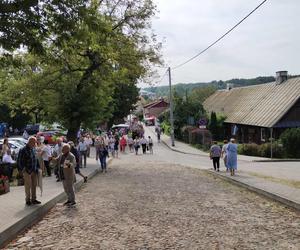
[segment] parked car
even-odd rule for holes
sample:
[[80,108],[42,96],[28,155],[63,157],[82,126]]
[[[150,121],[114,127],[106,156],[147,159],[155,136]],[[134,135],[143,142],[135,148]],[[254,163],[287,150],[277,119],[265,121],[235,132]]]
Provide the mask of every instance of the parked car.
[[37,133],[37,136],[41,136],[44,137],[44,140],[47,140],[50,145],[52,145],[56,144],[56,139],[60,137],[64,138],[63,137],[63,136],[60,132],[56,131],[52,131],[52,130],[50,131],[42,131]]
[[[8,142],[9,146],[11,150],[11,154],[13,159],[16,159],[18,155],[20,149],[23,148],[23,145],[18,143],[17,141],[12,141],[9,137]],[[2,144],[3,146],[4,139],[1,139],[0,142],[0,151],[2,148]]]
[[25,139],[21,137],[12,137],[14,138],[9,138],[9,140],[14,141],[15,141],[21,145],[24,146],[26,145],[28,140]]

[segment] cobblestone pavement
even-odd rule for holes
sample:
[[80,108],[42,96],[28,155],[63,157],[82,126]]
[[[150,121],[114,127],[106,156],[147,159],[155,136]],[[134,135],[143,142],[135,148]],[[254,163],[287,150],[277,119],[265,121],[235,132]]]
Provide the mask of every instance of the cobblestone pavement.
[[121,155],[122,160],[114,160],[107,174],[100,174],[88,183],[77,195],[77,208],[67,208],[59,204],[42,220],[9,245],[6,249],[265,249],[300,249],[300,213],[289,209],[252,193],[215,178],[200,170],[162,162],[151,162],[156,156],[149,156]]

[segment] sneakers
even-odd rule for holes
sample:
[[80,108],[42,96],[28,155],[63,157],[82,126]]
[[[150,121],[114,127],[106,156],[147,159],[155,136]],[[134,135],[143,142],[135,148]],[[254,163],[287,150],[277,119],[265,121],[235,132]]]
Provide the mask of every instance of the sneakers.
[[84,183],[88,182],[87,181],[87,178],[89,177],[85,176],[84,179]]
[[31,201],[26,201],[26,205],[28,206],[32,205]]
[[41,202],[37,200],[32,200],[32,202],[30,203],[35,204],[41,204]]
[[73,206],[76,205],[76,202],[74,201],[75,202],[71,202],[70,201],[69,206]]

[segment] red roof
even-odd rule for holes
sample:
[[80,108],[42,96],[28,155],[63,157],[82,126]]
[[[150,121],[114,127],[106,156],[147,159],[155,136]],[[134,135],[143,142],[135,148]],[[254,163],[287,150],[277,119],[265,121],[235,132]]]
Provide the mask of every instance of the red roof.
[[160,104],[166,104],[167,107],[168,105],[170,104],[163,100],[157,100],[159,101],[155,101],[148,104],[143,107],[145,108],[149,108],[154,107]]

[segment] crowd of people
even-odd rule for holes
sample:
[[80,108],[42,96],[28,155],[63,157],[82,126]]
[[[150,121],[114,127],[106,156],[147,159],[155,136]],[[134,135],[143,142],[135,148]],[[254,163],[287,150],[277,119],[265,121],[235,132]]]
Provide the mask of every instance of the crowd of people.
[[95,160],[99,163],[101,172],[107,173],[107,157],[119,158],[119,153],[124,154],[125,152],[139,154],[141,147],[142,155],[148,152],[153,155],[153,141],[151,136],[145,137],[143,133],[133,133],[130,131],[120,129],[113,130],[98,136],[90,133],[86,134],[79,134],[77,141],[66,141],[64,137],[57,138],[55,145],[49,145],[49,143],[43,136],[29,136],[26,146],[20,149],[16,162],[10,156],[10,149],[7,139],[4,140],[1,152],[4,156],[2,160],[17,165],[18,171],[18,177],[23,179],[25,190],[25,204],[28,206],[42,203],[37,200],[36,191],[40,178],[55,175],[57,182],[62,182],[64,190],[67,196],[67,200],[64,205],[72,206],[76,204],[75,198],[74,185],[76,180],[75,176],[76,174],[82,177],[84,182],[87,182],[88,177],[81,172],[81,168],[87,168],[87,158],[92,157],[91,148],[95,147]]
[[[143,132],[137,134],[132,132],[120,129],[121,130],[114,130],[98,136],[91,134],[80,134],[77,141],[71,141],[67,142],[64,138],[58,138],[54,147],[50,146],[47,140],[40,136],[30,136],[26,145],[19,152],[17,161],[14,161],[11,156],[11,151],[7,139],[4,140],[1,152],[3,156],[2,161],[14,164],[17,164],[19,175],[24,179],[25,195],[25,201],[27,206],[42,203],[36,199],[36,190],[40,176],[52,176],[54,173],[57,182],[62,182],[64,190],[67,196],[67,200],[64,205],[72,206],[76,204],[75,198],[74,185],[76,180],[75,176],[76,174],[82,177],[84,182],[87,182],[87,177],[79,169],[87,167],[87,158],[91,156],[91,147],[95,147],[95,158],[101,167],[100,172],[107,173],[107,157],[119,158],[119,152],[123,154],[127,152],[137,155],[142,154],[153,154],[153,140],[150,136],[146,137]],[[232,138],[229,143],[225,140],[222,147],[215,141],[210,149],[210,158],[212,159],[214,170],[219,172],[220,168],[220,158],[223,158],[226,171],[230,171],[231,175],[235,175],[237,168],[237,145]],[[161,129],[157,126],[155,130],[158,142],[160,142]]]

